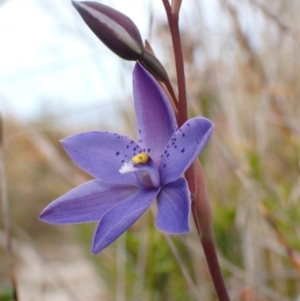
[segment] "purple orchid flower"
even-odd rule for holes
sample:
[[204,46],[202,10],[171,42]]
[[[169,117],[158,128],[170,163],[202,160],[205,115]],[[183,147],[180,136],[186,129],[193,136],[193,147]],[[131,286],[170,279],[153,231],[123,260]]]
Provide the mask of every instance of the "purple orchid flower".
[[178,131],[174,113],[165,93],[150,73],[137,62],[133,75],[133,89],[138,133],[138,143],[123,135],[109,132],[99,131],[86,132],[74,135],[62,140],[62,144],[68,154],[78,166],[96,178],[75,188],[57,199],[47,206],[40,215],[40,219],[45,222],[55,224],[67,224],[100,221],[95,232],[92,247],[92,254],[98,253],[109,245],[138,220],[156,197],[158,210],[155,219],[155,224],[158,229],[168,234],[183,234],[189,232],[190,196],[186,180],[181,176],[194,161],[207,143],[213,131],[213,123],[207,119],[199,117],[188,120]]

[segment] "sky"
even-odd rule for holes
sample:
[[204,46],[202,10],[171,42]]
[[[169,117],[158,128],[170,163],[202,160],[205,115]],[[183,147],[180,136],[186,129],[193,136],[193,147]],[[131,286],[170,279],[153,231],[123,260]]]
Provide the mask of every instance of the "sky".
[[[0,52],[0,109],[6,114],[10,114],[22,120],[32,119],[41,114],[54,114],[62,116],[90,113],[96,110],[100,115],[103,111],[107,117],[107,110],[120,106],[127,106],[131,96],[131,72],[134,66],[134,62],[124,62],[108,50],[91,32],[68,0],[55,1],[45,0],[0,0],[0,39],[1,43]],[[136,24],[140,30],[143,38],[146,38],[149,32],[149,11],[154,10],[154,18],[165,18],[164,10],[161,1],[142,0],[112,1],[107,0],[102,2],[116,8],[130,17]],[[215,10],[214,1],[212,0],[208,6],[206,0],[203,4],[208,23],[213,20],[211,12]],[[183,14],[187,14],[188,6],[183,5]]]
[[113,78],[118,68],[117,60],[89,31],[81,20],[78,14],[69,2],[57,1],[52,5],[50,1],[16,0],[7,0],[0,8],[0,35],[1,39],[0,60],[0,94],[2,110],[12,114],[22,119],[33,118],[42,112],[58,112],[71,107],[72,111],[92,108],[103,104],[107,105],[113,98],[117,100],[121,96],[116,93],[117,78]]

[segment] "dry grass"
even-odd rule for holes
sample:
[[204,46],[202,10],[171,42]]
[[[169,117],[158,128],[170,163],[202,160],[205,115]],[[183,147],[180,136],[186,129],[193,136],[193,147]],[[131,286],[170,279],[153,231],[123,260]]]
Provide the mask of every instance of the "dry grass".
[[[279,301],[296,300],[300,293],[300,146],[300,55],[300,24],[298,20],[300,1],[216,0],[216,16],[214,24],[208,24],[203,16],[203,2],[194,0],[191,5],[195,7],[191,15],[183,14],[183,44],[185,56],[190,116],[203,115],[213,120],[216,126],[212,140],[200,159],[203,164],[214,214],[215,234],[221,263],[232,300]],[[65,155],[59,145],[58,140],[71,133],[84,130],[81,126],[51,130],[42,122],[25,126],[10,118],[5,118],[5,153],[6,175],[11,213],[10,221],[14,238],[27,246],[38,245],[36,253],[41,255],[44,243],[51,241],[60,254],[66,240],[75,241],[87,250],[93,227],[83,226],[62,228],[44,225],[37,220],[38,215],[45,205],[67,190],[86,180],[87,176],[78,170]],[[188,300],[215,300],[212,285],[195,231],[187,237],[166,239],[152,227],[153,216],[145,215],[144,219],[129,231],[125,237],[92,261],[108,282],[108,293],[104,300],[182,300],[183,296]],[[165,56],[164,62],[174,80],[174,70],[172,58],[170,54],[169,35],[166,24],[154,23],[151,43],[158,47],[157,51]],[[129,129],[132,125],[131,110],[123,113],[125,122],[129,121]],[[8,266],[0,270],[2,280],[6,278]],[[22,249],[15,248],[16,258],[21,257]],[[98,291],[88,300],[97,300]],[[48,265],[53,255],[52,249],[52,256],[43,264]],[[62,300],[74,300],[71,295]],[[79,292],[78,299],[86,299]],[[79,229],[79,235],[74,233],[74,228]]]

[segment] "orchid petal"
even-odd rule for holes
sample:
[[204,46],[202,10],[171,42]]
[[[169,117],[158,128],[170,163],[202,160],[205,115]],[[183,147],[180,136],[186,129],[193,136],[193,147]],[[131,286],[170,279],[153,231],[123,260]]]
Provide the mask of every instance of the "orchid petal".
[[137,192],[138,188],[134,186],[111,184],[96,180],[92,180],[73,189],[60,197],[51,203],[44,209],[39,218],[43,221],[52,224],[67,224],[89,222],[100,220],[105,213],[114,206],[119,203],[125,200]]
[[124,232],[132,225],[136,222],[136,221],[147,209],[157,194],[159,189],[148,190],[144,189],[140,189],[131,197],[125,201],[117,205],[110,210],[104,215],[97,228],[95,233],[93,242],[92,253],[95,254],[100,252],[114,241]]
[[162,185],[172,182],[179,178],[188,168],[194,161],[208,142],[213,130],[213,123],[205,118],[197,117],[187,121],[173,136],[170,140],[165,150],[161,156],[161,159],[159,169],[161,173],[161,179]]
[[158,195],[157,200],[158,212],[155,220],[155,224],[158,229],[166,233],[173,234],[182,234],[186,233],[190,231],[189,226],[189,217],[191,202],[187,183],[185,179],[180,178],[173,182],[168,184],[163,187]]
[[175,116],[169,101],[164,91],[149,72],[148,72],[137,62],[133,74],[133,88],[138,134],[138,142],[142,149],[151,156],[155,163],[158,163],[161,154],[167,143],[177,128]]
[[74,135],[62,140],[62,144],[68,154],[77,165],[95,178],[111,183],[118,184],[126,184],[139,186],[138,182],[134,174],[121,174],[119,170],[123,164],[137,154],[140,150],[139,146],[132,140],[125,136],[113,133],[98,131],[91,132],[87,132]]

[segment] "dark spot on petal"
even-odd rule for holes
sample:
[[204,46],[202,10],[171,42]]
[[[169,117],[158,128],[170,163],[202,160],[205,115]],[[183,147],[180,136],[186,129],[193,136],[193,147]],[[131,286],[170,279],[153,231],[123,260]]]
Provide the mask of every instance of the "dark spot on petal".
[[164,164],[163,167],[164,169],[166,166],[166,164]]
[[167,145],[167,148],[169,148],[169,145]]
[[172,145],[175,145],[175,142],[172,142]]
[[183,133],[182,136],[185,137],[185,133]]
[[115,156],[116,154],[118,156],[120,153],[121,152],[116,152]]
[[164,153],[165,153],[166,155],[167,151],[166,149]]
[[163,155],[163,153],[161,156],[162,159]]
[[177,145],[175,145],[174,148],[177,148]]
[[169,154],[168,153],[166,157],[169,157],[171,155]]
[[127,155],[124,156],[127,157]]
[[183,148],[181,151],[181,153],[184,153],[185,149]]
[[130,144],[133,144],[134,142],[135,141],[131,140]]
[[132,151],[136,151],[136,147],[132,149],[134,150]]
[[187,122],[187,126],[190,126],[189,122],[188,124]]
[[127,145],[127,148],[129,148],[129,145]]
[[151,150],[149,147],[147,151],[149,153]]
[[122,160],[122,164],[123,163],[126,161]]
[[141,130],[139,130],[139,133],[141,133]]

